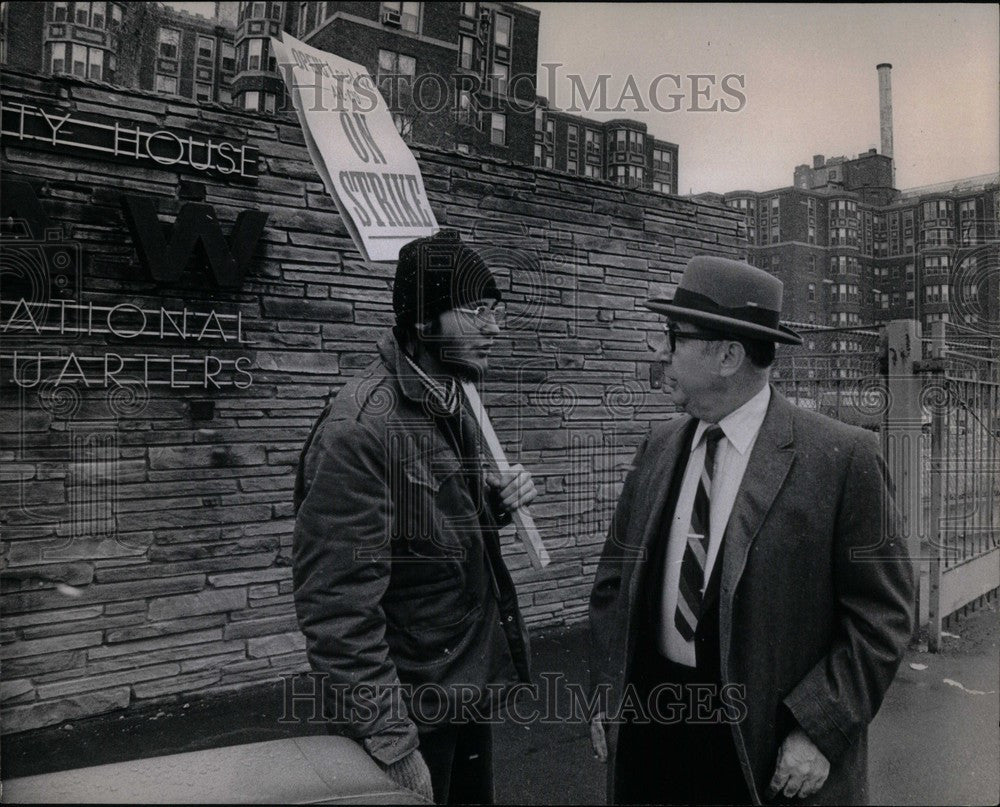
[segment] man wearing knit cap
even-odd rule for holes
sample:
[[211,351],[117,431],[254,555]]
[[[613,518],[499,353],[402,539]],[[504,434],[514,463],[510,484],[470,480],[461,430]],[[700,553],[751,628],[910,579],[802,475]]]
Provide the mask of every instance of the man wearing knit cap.
[[608,803],[731,804],[771,803],[854,804],[867,802],[867,728],[895,674],[911,630],[912,574],[903,539],[898,536],[877,435],[792,405],[768,382],[776,343],[801,344],[801,337],[780,323],[782,282],[744,262],[704,256],[691,258],[672,300],[649,300],[647,307],[667,317],[666,379],[674,404],[686,414],[654,428],[639,450],[624,485],[595,578],[590,604],[592,684],[610,693],[605,712],[596,716],[591,731],[595,754],[608,762]]
[[485,470],[482,437],[464,399],[460,381],[478,381],[487,369],[490,350],[504,320],[500,289],[482,258],[449,229],[406,245],[400,251],[392,296],[396,325],[379,343],[379,359],[360,377],[348,382],[321,415],[303,449],[295,490],[294,576],[296,608],[312,668],[322,674],[330,731],[355,738],[395,782],[439,803],[493,803],[492,741],[487,716],[502,705],[506,686],[530,680],[527,634],[509,573],[501,556],[498,528],[510,522],[510,512],[537,496],[530,474],[517,464],[504,474]]

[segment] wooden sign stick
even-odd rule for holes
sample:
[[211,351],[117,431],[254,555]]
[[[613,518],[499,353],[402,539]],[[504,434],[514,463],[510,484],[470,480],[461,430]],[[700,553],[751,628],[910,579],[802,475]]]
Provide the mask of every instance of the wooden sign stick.
[[[462,382],[462,387],[464,392],[494,460],[499,470],[504,474],[511,469],[476,388],[472,382]],[[527,506],[523,506],[513,511],[512,516],[517,532],[525,547],[532,565],[536,569],[542,569],[549,564],[550,558]]]

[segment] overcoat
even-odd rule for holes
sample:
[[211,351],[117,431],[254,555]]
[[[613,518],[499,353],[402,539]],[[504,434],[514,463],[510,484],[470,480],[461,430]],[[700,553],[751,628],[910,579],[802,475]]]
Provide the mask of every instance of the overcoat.
[[[293,578],[296,610],[312,669],[321,675],[329,730],[358,739],[372,756],[389,765],[418,746],[417,722],[430,725],[461,717],[460,706],[473,692],[502,697],[503,686],[530,680],[528,636],[511,577],[501,557],[497,522],[511,519],[496,499],[485,494],[476,462],[461,455],[440,422],[442,413],[402,357],[396,339],[389,332],[379,345],[380,358],[342,388],[319,417],[302,451],[295,488],[296,521],[293,539]],[[464,412],[453,427],[466,433],[465,445],[477,443],[473,418]]]
[[[912,569],[898,525],[877,435],[792,405],[772,387],[771,399],[724,534],[718,594],[718,646],[721,683],[740,686],[746,709],[732,725],[733,738],[744,776],[755,803],[762,803],[776,763],[778,748],[794,718],[831,763],[825,787],[803,804],[853,804],[867,801],[867,728],[896,672],[912,629]],[[689,449],[692,418],[688,415],[655,427],[638,451],[623,488],[596,574],[590,605],[592,687],[610,686],[609,716],[613,718],[633,669],[644,591],[656,543],[667,539],[669,515],[662,512],[675,467]],[[612,724],[609,732],[608,801],[616,804],[616,749],[619,726]]]

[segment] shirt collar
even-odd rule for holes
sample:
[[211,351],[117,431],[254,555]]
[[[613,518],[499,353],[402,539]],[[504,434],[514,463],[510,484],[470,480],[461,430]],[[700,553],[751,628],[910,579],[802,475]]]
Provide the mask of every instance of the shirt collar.
[[[766,384],[759,392],[738,408],[721,419],[718,424],[722,429],[725,436],[740,454],[745,454],[755,439],[765,417],[771,396],[770,385]],[[699,446],[703,434],[711,424],[699,420],[691,445],[692,451]]]
[[458,385],[454,378],[449,377],[444,385],[429,375],[404,352],[401,352],[407,363],[428,391],[446,413],[453,415],[458,411],[460,402],[458,394]]

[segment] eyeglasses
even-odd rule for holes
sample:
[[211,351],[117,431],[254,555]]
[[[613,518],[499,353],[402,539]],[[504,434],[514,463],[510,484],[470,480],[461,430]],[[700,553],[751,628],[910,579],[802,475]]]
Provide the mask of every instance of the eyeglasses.
[[476,321],[477,325],[483,326],[493,323],[500,327],[504,326],[506,319],[506,306],[502,303],[498,302],[494,304],[481,304],[474,308],[456,307],[454,310],[473,316]]
[[671,353],[675,352],[677,340],[718,341],[733,341],[732,337],[719,334],[706,334],[694,332],[686,332],[677,330],[676,323],[669,323],[663,328],[668,338]]

